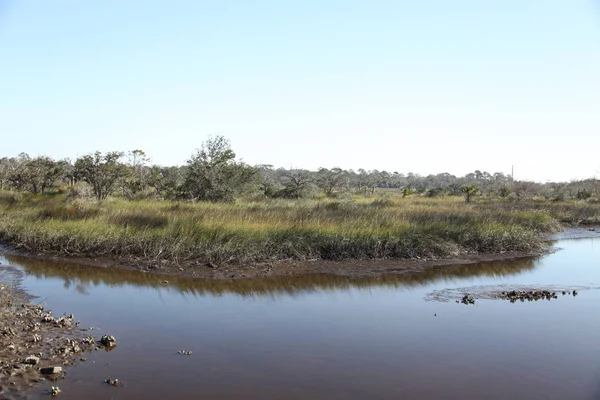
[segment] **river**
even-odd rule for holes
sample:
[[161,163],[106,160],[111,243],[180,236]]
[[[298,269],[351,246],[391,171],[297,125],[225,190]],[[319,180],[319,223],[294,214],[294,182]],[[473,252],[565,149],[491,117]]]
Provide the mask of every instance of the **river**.
[[[557,241],[557,252],[538,258],[451,266],[420,273],[381,278],[361,279],[322,275],[231,281],[209,281],[157,276],[138,272],[78,266],[8,255],[0,256],[0,264],[11,264],[23,272],[22,286],[56,314],[74,313],[82,327],[95,326],[94,335],[115,335],[119,345],[110,352],[98,351],[86,356],[88,361],[67,369],[67,379],[60,381],[60,399],[472,399],[600,399],[600,237]],[[525,287],[558,289],[559,299],[512,303],[498,299],[477,299],[474,306],[454,302],[462,294]],[[44,383],[23,395],[27,398],[46,398],[51,383]],[[109,376],[122,382],[121,387],[112,387],[103,382]],[[578,296],[560,295],[560,291],[578,289]],[[179,350],[192,351],[191,355],[178,354]]]

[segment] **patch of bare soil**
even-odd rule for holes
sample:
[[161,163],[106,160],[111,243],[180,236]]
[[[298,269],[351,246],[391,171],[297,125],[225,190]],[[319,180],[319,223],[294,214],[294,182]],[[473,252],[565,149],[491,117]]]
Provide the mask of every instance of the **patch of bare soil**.
[[58,381],[64,378],[67,372],[63,368],[85,361],[84,355],[98,348],[111,348],[115,343],[95,339],[79,329],[73,315],[53,316],[50,310],[45,310],[43,306],[32,303],[31,298],[21,291],[15,285],[0,282],[0,399],[18,398],[27,389],[47,380]]

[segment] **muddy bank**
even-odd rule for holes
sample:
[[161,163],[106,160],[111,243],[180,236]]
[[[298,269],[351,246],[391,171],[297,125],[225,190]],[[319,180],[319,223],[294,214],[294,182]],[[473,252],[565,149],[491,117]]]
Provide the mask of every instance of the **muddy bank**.
[[289,277],[307,275],[323,274],[357,278],[379,277],[396,275],[411,274],[452,265],[471,264],[490,261],[501,261],[536,257],[553,252],[552,248],[548,247],[545,251],[528,253],[522,252],[506,252],[498,254],[464,254],[460,256],[449,258],[432,258],[376,260],[356,260],[336,261],[318,260],[304,261],[288,260],[244,266],[217,265],[194,262],[180,262],[168,260],[152,261],[140,259],[110,258],[63,257],[39,253],[33,253],[13,250],[8,248],[0,249],[0,254],[23,256],[31,259],[48,260],[76,265],[109,269],[114,268],[137,271],[164,276],[167,283],[169,276],[192,278],[227,280],[273,277]]
[[[101,348],[110,349],[92,336],[88,329],[81,328],[73,315],[53,316],[51,311],[36,303],[34,299],[18,287],[17,278],[0,280],[0,398],[5,399],[20,398],[27,389],[48,382],[48,393],[51,394],[51,386],[58,386],[68,372],[68,368],[84,361],[86,354]],[[2,276],[7,277],[7,268],[4,267]]]

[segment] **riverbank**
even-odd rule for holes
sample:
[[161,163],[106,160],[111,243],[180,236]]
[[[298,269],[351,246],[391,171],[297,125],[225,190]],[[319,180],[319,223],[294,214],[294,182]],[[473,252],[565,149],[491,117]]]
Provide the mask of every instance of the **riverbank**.
[[[32,297],[20,289],[15,279],[4,282],[3,278],[0,282],[0,398],[15,398],[22,395],[23,391],[48,381],[49,394],[52,386],[58,386],[60,380],[64,378],[67,372],[65,369],[85,360],[85,354],[104,346],[84,329],[79,327],[73,315],[54,316],[40,304],[36,304]],[[15,270],[10,271],[11,266],[2,266],[3,272],[19,273]]]
[[594,227],[566,227],[563,231],[545,236],[546,246],[543,250],[532,252],[507,252],[487,254],[463,254],[459,257],[374,260],[349,260],[341,261],[321,260],[305,261],[289,260],[243,266],[229,266],[199,265],[195,262],[185,263],[165,260],[148,264],[140,259],[73,257],[68,257],[31,252],[0,247],[0,254],[16,256],[20,263],[42,263],[49,262],[56,268],[61,265],[77,267],[84,266],[110,271],[119,270],[137,271],[154,275],[166,282],[175,277],[182,278],[196,278],[224,280],[232,280],[260,278],[294,277],[312,275],[325,275],[349,278],[375,278],[405,275],[412,275],[429,272],[452,265],[467,265],[485,262],[497,262],[533,258],[553,253],[556,249],[550,245],[554,241],[567,239],[600,238],[600,226]]
[[21,251],[8,248],[0,249],[2,254],[26,258],[31,260],[48,261],[76,266],[83,266],[104,269],[119,269],[137,271],[154,275],[163,276],[165,283],[172,277],[230,280],[275,277],[288,277],[308,275],[323,274],[352,278],[374,278],[386,276],[422,273],[430,270],[452,265],[465,265],[483,262],[504,261],[537,257],[554,251],[549,245],[542,250],[531,252],[508,252],[488,254],[464,254],[460,257],[371,260],[347,260],[343,261],[321,260],[304,261],[292,260],[285,260],[268,263],[260,263],[246,266],[232,265],[215,266],[205,265],[200,265],[195,262],[174,262],[167,260],[150,264],[141,260],[135,260],[120,258],[110,258],[68,257]]
[[101,203],[74,201],[64,195],[18,196],[4,193],[0,198],[0,240],[19,253],[37,257],[53,257],[96,266],[113,266],[153,272],[215,278],[230,278],[308,273],[327,273],[361,275],[388,273],[394,270],[538,255],[548,250],[546,237],[563,229],[563,224],[578,225],[595,223],[600,217],[600,205],[583,202],[515,201],[489,199],[468,203],[459,198],[349,197],[343,200],[324,199],[312,200],[279,200],[230,204],[161,202],[157,201],[134,202],[112,199]]

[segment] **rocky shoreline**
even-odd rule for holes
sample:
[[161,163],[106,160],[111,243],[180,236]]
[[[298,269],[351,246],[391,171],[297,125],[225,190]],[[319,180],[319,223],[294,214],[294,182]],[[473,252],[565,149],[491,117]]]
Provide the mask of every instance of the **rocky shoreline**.
[[[113,337],[108,340],[104,337],[96,340],[87,329],[80,328],[73,315],[53,316],[50,310],[46,310],[42,305],[34,304],[29,296],[12,283],[4,283],[0,282],[0,398],[15,398],[22,395],[24,391],[46,381],[57,382],[65,378],[68,368],[86,360],[85,355],[102,348],[109,350],[116,345]],[[55,396],[61,391],[55,383],[48,393]]]

